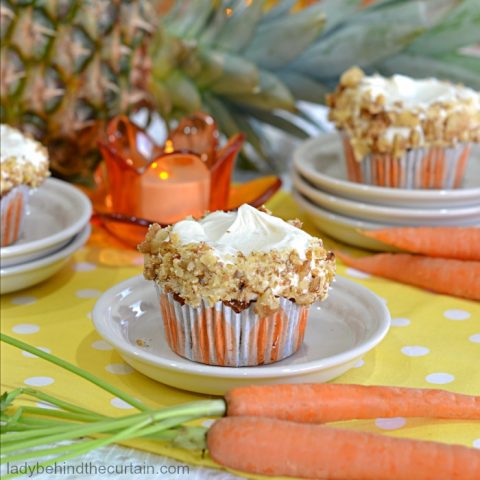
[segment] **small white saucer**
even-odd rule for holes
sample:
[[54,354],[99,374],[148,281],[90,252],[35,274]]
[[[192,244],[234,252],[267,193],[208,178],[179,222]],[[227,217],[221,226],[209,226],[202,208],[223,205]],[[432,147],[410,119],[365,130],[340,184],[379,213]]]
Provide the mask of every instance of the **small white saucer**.
[[306,213],[314,225],[320,230],[330,236],[342,242],[359,248],[377,251],[398,251],[398,249],[389,246],[376,240],[364,236],[359,232],[362,230],[375,230],[383,228],[391,227],[391,225],[385,222],[373,222],[357,219],[334,213],[326,209],[314,205],[298,192],[294,189],[292,193],[294,199],[302,211]]
[[86,226],[90,219],[92,211],[92,207],[90,201],[85,194],[75,187],[66,182],[57,179],[49,178],[36,190],[32,191],[24,224],[24,231],[22,237],[14,244],[0,249],[0,259],[2,268],[18,265],[46,256],[60,249],[65,245]]
[[386,223],[391,225],[426,226],[455,226],[480,225],[480,202],[476,205],[464,207],[460,206],[453,207],[423,208],[419,204],[417,209],[392,206],[383,206],[351,200],[328,193],[314,187],[305,180],[296,172],[292,172],[292,180],[294,188],[316,206],[327,209],[331,212],[361,220]]
[[33,286],[49,278],[60,270],[65,264],[74,252],[83,246],[89,238],[91,229],[89,222],[68,244],[57,251],[44,257],[25,263],[0,269],[0,294],[6,294]]
[[334,195],[368,203],[414,208],[433,208],[478,205],[480,201],[480,148],[477,144],[473,146],[462,188],[447,190],[432,190],[387,188],[352,182],[347,180],[342,142],[337,132],[322,134],[323,135],[302,142],[293,155],[293,163],[296,170],[311,183],[322,190]]
[[317,382],[326,382],[349,370],[367,352],[377,345],[387,333],[390,322],[390,314],[384,303],[368,289],[351,281],[337,276],[327,301],[311,306],[304,344],[299,351],[287,359],[266,366],[234,368],[204,365],[187,360],[173,353],[166,343],[158,298],[153,283],[145,280],[142,276],[137,276],[113,286],[99,298],[93,311],[93,322],[100,335],[117,349],[126,362],[142,373],[158,381],[177,388],[207,394],[222,395],[232,387],[251,384]]

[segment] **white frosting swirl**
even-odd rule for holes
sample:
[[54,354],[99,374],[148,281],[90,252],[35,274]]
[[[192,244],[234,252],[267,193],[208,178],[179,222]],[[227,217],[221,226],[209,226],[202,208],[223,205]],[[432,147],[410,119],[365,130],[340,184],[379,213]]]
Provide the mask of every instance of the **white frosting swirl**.
[[377,74],[371,76],[367,76],[362,79],[359,86],[360,94],[368,93],[374,99],[381,95],[385,97],[385,105],[387,109],[397,107],[395,102],[401,102],[404,108],[424,108],[439,102],[452,102],[458,100],[463,100],[472,99],[474,104],[480,104],[480,95],[472,89],[433,78],[423,79],[415,79],[401,75],[394,75],[388,79]]
[[306,251],[312,236],[277,217],[272,216],[244,203],[236,212],[229,212],[217,211],[209,214],[200,220],[183,220],[173,226],[172,231],[178,235],[183,244],[206,242],[214,251],[215,255],[223,260],[228,260],[228,256],[234,256],[239,252],[247,255],[253,251],[262,252],[287,249],[296,250],[301,258],[305,258]]
[[4,124],[0,124],[0,163],[4,163],[7,159],[15,158],[18,165],[32,164],[35,168],[40,167],[48,162],[48,157],[45,148],[38,142],[26,136],[21,131]]

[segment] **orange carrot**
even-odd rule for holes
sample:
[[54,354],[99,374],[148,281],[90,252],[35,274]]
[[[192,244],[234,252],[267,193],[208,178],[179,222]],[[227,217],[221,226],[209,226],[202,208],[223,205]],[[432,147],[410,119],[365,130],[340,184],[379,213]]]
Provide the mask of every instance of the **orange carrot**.
[[323,423],[343,420],[396,417],[424,417],[454,419],[480,419],[480,396],[463,395],[438,389],[426,389],[399,387],[354,385],[344,384],[281,384],[277,385],[250,386],[234,388],[225,395],[228,416],[268,417],[305,423]]
[[434,258],[416,255],[399,253],[387,254],[379,254],[358,258],[354,258],[336,251],[336,256],[349,266],[362,271],[415,286],[431,290],[436,292],[474,300],[480,300],[480,262],[461,260]]
[[480,260],[480,228],[476,227],[399,227],[368,231],[363,231],[362,234],[368,237],[409,252],[422,254],[434,257],[452,258],[463,260]]
[[480,450],[457,445],[448,445],[434,442],[395,438],[373,433],[333,428],[321,425],[310,425],[273,419],[254,417],[227,417],[216,421],[208,432],[207,443],[211,457],[221,465],[245,472],[275,476],[283,475],[305,478],[355,480],[365,479],[388,480],[478,480],[480,476]]

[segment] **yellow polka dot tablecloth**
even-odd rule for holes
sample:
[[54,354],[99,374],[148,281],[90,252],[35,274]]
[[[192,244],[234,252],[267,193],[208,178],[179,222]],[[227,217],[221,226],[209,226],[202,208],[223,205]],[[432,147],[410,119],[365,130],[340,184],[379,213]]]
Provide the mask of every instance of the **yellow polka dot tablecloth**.
[[[171,405],[207,397],[166,386],[142,375],[123,362],[119,354],[96,333],[91,320],[91,313],[98,296],[119,282],[142,272],[142,258],[136,251],[127,249],[96,226],[87,246],[78,252],[64,269],[46,282],[29,289],[1,296],[1,327],[3,332],[50,352],[91,372],[153,407]],[[365,356],[354,368],[337,378],[334,382],[417,387],[438,387],[465,394],[480,394],[480,304],[469,301],[432,293],[372,276],[347,268],[338,261],[338,273],[369,288],[386,302],[392,317],[391,327],[385,339]],[[119,415],[128,412],[128,405],[89,383],[45,361],[7,345],[2,345],[1,379],[3,391],[27,385],[42,389],[63,399],[108,415]],[[384,433],[389,435],[454,443],[480,448],[480,422],[396,418],[340,423],[344,427]],[[327,237],[304,218],[289,195],[281,191],[267,205],[278,217],[303,219],[305,230],[324,238],[328,248],[351,250]],[[198,452],[184,451],[169,445],[145,440],[135,440],[128,445],[171,457],[190,464],[216,466],[212,460]]]

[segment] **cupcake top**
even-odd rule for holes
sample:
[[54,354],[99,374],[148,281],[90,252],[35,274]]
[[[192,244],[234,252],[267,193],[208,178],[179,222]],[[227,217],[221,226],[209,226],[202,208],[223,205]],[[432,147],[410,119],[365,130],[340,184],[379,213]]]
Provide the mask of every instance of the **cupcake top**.
[[48,154],[46,148],[36,141],[31,138],[26,136],[20,131],[5,124],[0,124],[0,159],[1,165],[0,194],[4,195],[17,186],[23,184],[33,187],[37,186],[49,175],[48,168]]
[[190,306],[197,307],[203,300],[212,305],[221,300],[239,311],[247,307],[254,301],[257,313],[268,313],[279,308],[279,297],[291,299],[303,306],[325,298],[334,275],[335,265],[334,255],[323,248],[322,241],[301,230],[299,221],[287,222],[273,216],[267,210],[258,210],[248,205],[243,205],[235,212],[225,212],[219,211],[208,214],[198,221],[190,218],[163,229],[157,224],[151,225],[144,242],[138,248],[145,256],[144,278],[156,281],[164,291],[173,293]]
[[349,136],[356,157],[359,161],[370,153],[390,154],[396,157],[402,156],[408,149],[433,146],[448,147],[464,142],[480,142],[480,93],[469,88],[433,78],[417,80],[401,75],[395,75],[389,78],[378,75],[367,76],[358,67],[353,67],[343,74],[335,92],[327,96],[327,102],[330,107],[329,118],[336,124],[337,128],[345,131]]

